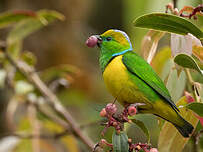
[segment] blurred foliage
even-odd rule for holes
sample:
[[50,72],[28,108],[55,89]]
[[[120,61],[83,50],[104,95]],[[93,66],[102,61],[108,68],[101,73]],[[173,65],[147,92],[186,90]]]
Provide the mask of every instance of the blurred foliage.
[[[36,66],[37,72],[41,78],[56,94],[67,108],[81,127],[82,131],[92,138],[95,143],[102,139],[100,134],[103,129],[97,122],[101,119],[98,112],[104,107],[105,103],[113,101],[112,97],[107,92],[104,86],[98,64],[97,57],[99,52],[90,50],[84,45],[88,35],[101,33],[110,28],[125,30],[131,38],[135,50],[145,58],[149,57],[149,53],[154,52],[150,55],[152,58],[151,65],[165,83],[174,101],[182,102],[184,97],[181,98],[186,90],[192,92],[191,87],[187,80],[187,76],[182,67],[192,68],[198,70],[191,73],[193,80],[198,82],[203,83],[202,75],[196,71],[202,72],[202,47],[193,46],[193,56],[176,58],[175,62],[183,67],[177,66],[172,59],[169,43],[170,34],[164,32],[173,32],[181,34],[190,32],[198,37],[202,37],[203,17],[198,16],[198,20],[187,20],[174,16],[162,14],[171,18],[173,27],[177,27],[177,29],[167,29],[167,27],[151,26],[146,27],[165,31],[160,32],[143,29],[133,27],[133,20],[138,17],[147,13],[158,12],[164,13],[165,7],[172,0],[145,0],[139,1],[127,0],[123,1],[119,0],[103,1],[88,0],[84,1],[78,0],[61,0],[59,1],[47,0],[42,1],[38,0],[33,1],[23,0],[2,0],[0,4],[1,13],[0,18],[1,38],[0,45],[4,45],[1,41],[6,41],[7,50],[13,58],[22,60],[32,67]],[[33,151],[33,139],[16,137],[11,133],[16,132],[23,135],[28,135],[33,133],[34,123],[29,117],[29,108],[30,102],[37,101],[43,104],[47,101],[39,91],[8,63],[2,50],[0,52],[0,96],[2,105],[0,109],[1,115],[0,138],[0,146],[5,140],[11,152],[22,152]],[[179,152],[186,145],[184,151],[194,151],[194,139],[184,140],[170,124],[163,121],[154,116],[148,115],[136,115],[133,123],[126,127],[127,134],[120,134],[118,138],[111,128],[106,132],[105,139],[111,144],[113,134],[113,143],[120,143],[120,152],[122,148],[127,149],[126,146],[127,135],[136,142],[145,142],[150,141],[153,147],[159,146],[161,152],[166,150],[173,152],[170,148],[175,148]],[[74,152],[87,151],[87,147],[74,136],[66,132],[64,128],[54,122],[39,110],[36,115],[39,132],[52,137],[38,140],[40,151],[58,152],[69,151]],[[177,5],[180,10],[186,5],[196,6],[203,2],[200,0],[179,0]],[[188,111],[186,117],[196,126],[199,118],[194,118],[192,112]],[[63,119],[60,115],[52,111],[49,105],[45,105],[45,110],[55,116]],[[199,151],[203,149],[203,139],[201,136],[198,146]],[[63,20],[63,22],[54,23],[50,25],[54,20]],[[157,22],[156,18],[146,22],[148,23]],[[185,116],[186,111],[184,106],[181,111]],[[56,138],[54,136],[64,132],[64,134]],[[201,116],[201,109],[195,112]],[[201,124],[197,126],[198,130],[202,129]],[[5,138],[8,133],[12,138]],[[143,21],[142,25],[146,25]],[[180,143],[177,147],[176,143]]]

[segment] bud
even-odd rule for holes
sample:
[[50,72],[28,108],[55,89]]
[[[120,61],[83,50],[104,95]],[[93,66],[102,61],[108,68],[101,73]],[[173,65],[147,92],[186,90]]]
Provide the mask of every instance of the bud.
[[115,131],[118,133],[116,134],[120,134],[121,131],[119,130]]
[[103,108],[100,113],[101,118],[102,117],[106,117],[106,112],[105,108]]
[[151,148],[150,151],[151,152],[157,152],[159,151],[155,148]]
[[139,150],[141,150],[142,149],[140,145],[138,145],[135,147]]
[[102,149],[103,148],[106,146],[107,141],[105,139],[101,139],[99,143],[99,145]]
[[128,143],[132,143],[132,139],[130,137],[128,140]]
[[107,113],[107,114],[112,115],[116,113],[117,109],[116,105],[114,104],[111,103],[107,104],[107,105],[105,109]]
[[128,123],[132,123],[132,119],[131,121],[129,118]]
[[117,122],[113,122],[113,126],[117,126],[119,124]]
[[136,109],[134,106],[130,106],[128,109],[128,114],[131,116],[136,115],[137,110]]

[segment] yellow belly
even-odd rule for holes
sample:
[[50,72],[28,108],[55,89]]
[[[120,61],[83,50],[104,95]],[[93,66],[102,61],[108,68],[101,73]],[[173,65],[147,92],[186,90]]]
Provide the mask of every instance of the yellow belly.
[[116,99],[123,105],[127,103],[129,104],[138,102],[141,103],[148,103],[148,101],[138,89],[136,85],[137,84],[134,84],[130,78],[130,76],[125,66],[122,61],[122,55],[115,57],[108,65],[103,73],[104,82],[105,82],[107,88]]

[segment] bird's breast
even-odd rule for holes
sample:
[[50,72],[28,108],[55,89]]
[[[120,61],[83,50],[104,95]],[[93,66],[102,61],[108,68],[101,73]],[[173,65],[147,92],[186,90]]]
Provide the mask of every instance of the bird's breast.
[[104,81],[107,88],[111,93],[114,97],[116,97],[118,101],[122,104],[125,102],[128,103],[133,103],[136,101],[134,100],[142,102],[144,99],[142,94],[137,88],[136,84],[132,82],[129,72],[125,66],[122,61],[122,55],[115,57],[107,66],[104,71],[103,74]]

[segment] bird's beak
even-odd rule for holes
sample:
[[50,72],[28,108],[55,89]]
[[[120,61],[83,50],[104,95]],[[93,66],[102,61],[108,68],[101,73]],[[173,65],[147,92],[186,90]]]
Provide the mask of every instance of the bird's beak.
[[97,39],[97,46],[100,47],[102,42],[102,39],[100,35],[95,35],[95,36]]

